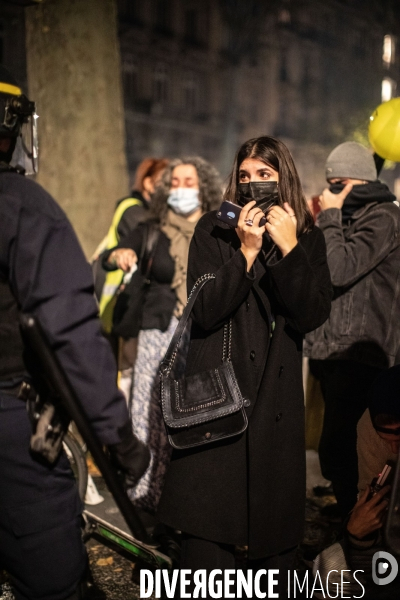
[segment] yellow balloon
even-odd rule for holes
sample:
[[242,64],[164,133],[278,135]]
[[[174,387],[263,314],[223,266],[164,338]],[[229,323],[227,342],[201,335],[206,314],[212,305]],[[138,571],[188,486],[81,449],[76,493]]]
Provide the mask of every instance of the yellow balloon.
[[391,161],[400,162],[400,97],[394,98],[378,106],[370,118],[369,133],[369,140],[375,152],[383,158]]

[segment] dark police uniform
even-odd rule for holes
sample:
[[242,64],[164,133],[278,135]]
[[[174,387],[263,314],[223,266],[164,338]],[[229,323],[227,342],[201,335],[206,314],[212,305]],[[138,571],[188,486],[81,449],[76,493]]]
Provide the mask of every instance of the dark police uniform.
[[[18,600],[61,600],[78,597],[74,595],[86,568],[87,560],[80,529],[81,504],[68,461],[63,452],[52,466],[39,456],[29,451],[31,429],[25,403],[17,397],[21,382],[27,375],[26,358],[18,322],[20,312],[31,313],[39,319],[49,338],[50,342],[82,402],[93,427],[104,445],[121,443],[123,429],[129,419],[125,401],[117,389],[115,367],[108,344],[101,336],[90,268],[86,261],[74,232],[64,213],[48,193],[36,183],[9,169],[7,165],[0,163],[0,567],[8,571],[12,578]],[[35,383],[35,373],[28,373],[32,378]]]

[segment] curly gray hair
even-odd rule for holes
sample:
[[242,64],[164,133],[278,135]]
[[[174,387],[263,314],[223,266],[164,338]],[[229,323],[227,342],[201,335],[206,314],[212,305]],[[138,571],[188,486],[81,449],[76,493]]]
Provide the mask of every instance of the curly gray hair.
[[184,164],[192,164],[196,169],[199,180],[199,196],[203,212],[213,210],[218,208],[222,200],[222,182],[219,174],[215,167],[201,157],[195,156],[191,157],[177,158],[170,161],[164,172],[150,204],[150,208],[153,218],[161,221],[165,215],[168,209],[166,202],[170,192],[172,172],[176,166]]

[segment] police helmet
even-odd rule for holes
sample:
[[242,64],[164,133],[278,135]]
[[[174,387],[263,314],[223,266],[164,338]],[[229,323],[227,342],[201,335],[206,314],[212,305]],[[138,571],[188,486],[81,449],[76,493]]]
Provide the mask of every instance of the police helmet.
[[28,173],[36,173],[38,169],[37,118],[35,107],[35,103],[30,101],[23,93],[17,82],[8,70],[0,65],[0,138],[10,138],[11,142],[8,152],[0,152],[0,160],[14,165],[24,169]]

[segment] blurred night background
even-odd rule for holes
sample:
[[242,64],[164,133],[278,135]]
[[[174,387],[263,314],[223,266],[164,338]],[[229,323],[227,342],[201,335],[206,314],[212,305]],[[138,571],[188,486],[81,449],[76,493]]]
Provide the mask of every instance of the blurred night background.
[[[41,1],[0,0],[0,62],[13,72],[30,98],[36,101],[40,117],[41,169],[38,179],[55,197],[69,214],[88,255],[105,234],[117,198],[126,194],[137,164],[146,156],[167,157],[198,154],[214,163],[225,178],[239,144],[250,137],[266,134],[279,137],[291,148],[307,197],[319,193],[324,185],[324,163],[332,147],[348,139],[368,144],[367,130],[370,114],[381,102],[398,95],[400,83],[400,0],[45,0]],[[387,162],[381,176],[400,197],[400,168]]]

